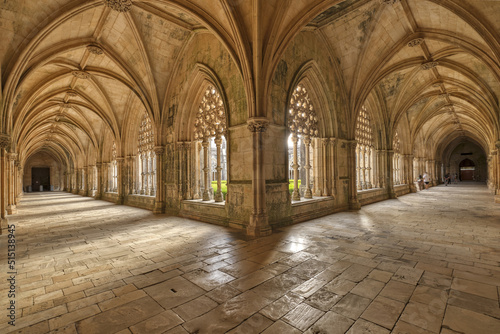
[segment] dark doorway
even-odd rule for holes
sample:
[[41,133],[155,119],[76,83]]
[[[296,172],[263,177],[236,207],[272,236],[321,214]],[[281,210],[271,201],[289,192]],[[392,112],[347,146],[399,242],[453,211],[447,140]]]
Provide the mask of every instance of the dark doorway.
[[[41,191],[39,190],[48,191],[50,190],[50,168],[32,168],[32,190],[35,191]],[[41,190],[40,186],[44,187]]]
[[463,181],[474,181],[475,179],[475,165],[473,161],[469,159],[465,159],[460,162],[459,166],[460,170],[460,180]]

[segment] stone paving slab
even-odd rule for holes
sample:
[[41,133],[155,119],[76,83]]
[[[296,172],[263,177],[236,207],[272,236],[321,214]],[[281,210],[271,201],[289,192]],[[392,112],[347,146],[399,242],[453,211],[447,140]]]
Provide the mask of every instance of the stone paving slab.
[[[423,192],[365,206],[359,212],[344,212],[276,230],[271,236],[257,239],[247,237],[237,230],[181,218],[155,215],[148,211],[62,193],[27,193],[18,207],[20,213],[9,217],[10,224],[16,224],[16,267],[17,271],[16,328],[9,326],[4,315],[0,319],[0,333],[78,333],[82,334],[141,333],[311,333],[500,333],[500,209],[483,185],[470,184],[453,187],[435,187]],[[0,304],[2,310],[7,308],[6,239],[2,234],[0,254],[1,267]]]

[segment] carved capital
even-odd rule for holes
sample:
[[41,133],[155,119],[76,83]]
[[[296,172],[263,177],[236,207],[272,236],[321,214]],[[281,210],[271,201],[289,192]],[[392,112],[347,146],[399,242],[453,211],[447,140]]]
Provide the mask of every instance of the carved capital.
[[87,72],[83,71],[72,71],[71,74],[77,78],[82,79],[88,79],[90,76],[91,75]]
[[156,155],[160,155],[164,154],[165,150],[166,149],[162,146],[156,146],[153,148],[153,152],[154,151]]
[[131,10],[132,5],[132,1],[130,0],[103,0],[104,4],[114,10],[120,12],[127,12]]
[[247,120],[248,127],[249,131],[254,132],[261,132],[261,133],[266,131],[269,125],[269,120],[268,122],[267,118],[261,117],[254,117],[256,118],[251,118]]
[[438,66],[439,64],[439,62],[437,61],[430,61],[426,62],[421,65],[421,69],[424,70],[429,70]]
[[87,50],[92,54],[98,55],[102,55],[104,53],[102,48],[100,46],[93,44],[89,44],[91,45],[87,45]]
[[423,38],[418,38],[411,40],[408,44],[409,47],[415,47],[422,44],[424,40]]
[[498,140],[495,144],[496,148],[499,149],[500,149],[500,140]]
[[10,144],[10,136],[5,134],[0,134],[0,148],[2,149],[6,149]]
[[18,154],[16,153],[8,153],[7,156],[8,160],[15,162],[18,156]]

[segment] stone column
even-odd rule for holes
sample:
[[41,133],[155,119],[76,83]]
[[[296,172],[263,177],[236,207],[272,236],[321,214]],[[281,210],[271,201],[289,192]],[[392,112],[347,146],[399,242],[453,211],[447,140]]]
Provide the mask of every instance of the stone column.
[[85,196],[89,196],[89,186],[90,176],[88,172],[89,170],[89,166],[87,166],[82,169],[82,180],[83,184],[82,185],[83,191],[83,195]]
[[219,134],[215,139],[216,148],[217,164],[216,168],[217,184],[217,189],[216,193],[214,197],[215,202],[222,202],[223,198],[221,188],[221,177],[222,177],[221,173],[222,169],[221,164],[221,149],[222,139]]
[[96,163],[97,173],[97,178],[96,183],[97,181],[97,187],[96,192],[95,199],[100,199],[102,198],[103,190],[103,182],[102,167],[102,163]]
[[329,195],[328,184],[328,179],[329,175],[328,170],[329,172],[328,163],[328,147],[329,139],[325,138],[322,138],[321,141],[322,158],[321,161],[322,162],[318,168],[319,172],[324,174],[323,175],[323,183],[322,187],[323,189],[322,194],[323,196],[327,196]]
[[335,197],[337,193],[337,188],[336,190],[337,182],[338,171],[337,160],[337,142],[336,138],[331,138],[329,139],[330,145],[330,169],[329,167],[330,173],[330,191],[331,189],[330,195]]
[[361,207],[357,196],[356,173],[356,152],[357,142],[355,140],[347,142],[348,169],[349,179],[349,210],[359,210]]
[[383,181],[380,174],[381,168],[380,170],[381,158],[381,151],[379,150],[375,150],[374,148],[373,152],[374,154],[373,163],[373,169],[374,187],[377,188],[382,188],[383,186]]
[[362,165],[361,154],[362,150],[360,145],[356,145],[355,152],[355,157],[356,165],[355,163],[356,172],[357,186],[357,190],[361,190],[363,189],[362,178]]
[[373,188],[372,179],[372,154],[373,148],[371,147],[367,147],[366,158],[367,156],[368,163],[366,168],[367,178],[367,189],[371,189]]
[[293,163],[292,167],[294,171],[294,188],[292,194],[292,200],[295,201],[299,201],[300,199],[300,195],[298,183],[299,175],[298,153],[298,140],[299,140],[296,134],[292,134],[293,152]]
[[311,168],[310,159],[310,148],[311,140],[309,136],[305,136],[304,138],[305,150],[305,160],[306,164],[305,166],[306,174],[305,172],[306,184],[304,198],[310,199],[314,196],[312,196],[312,192],[310,186],[310,172]]
[[394,156],[395,152],[392,150],[387,150],[387,160],[386,158],[387,165],[386,172],[387,186],[387,190],[389,198],[392,199],[397,198],[397,196],[394,189],[394,175],[393,170]]
[[164,178],[165,178],[163,169],[164,165],[164,160],[165,148],[162,146],[155,146],[154,150],[156,158],[156,188],[155,203],[155,207],[152,213],[159,214],[165,212],[165,183]]
[[204,183],[204,187],[202,199],[204,201],[209,201],[211,197],[210,191],[212,191],[212,189],[211,185],[209,181],[209,177],[208,175],[210,170],[210,166],[208,150],[209,144],[208,138],[204,138],[202,142],[204,158],[204,166],[203,171]]
[[191,189],[192,181],[192,161],[191,156],[192,158],[191,151],[192,153],[191,146],[192,148],[191,142],[185,142],[184,145],[185,145],[186,167],[186,199],[189,200],[193,199],[192,188]]
[[117,167],[116,170],[117,175],[116,176],[117,181],[116,182],[117,187],[118,199],[117,204],[123,204],[125,200],[125,184],[126,182],[125,177],[126,173],[124,161],[124,157],[117,157],[116,160]]
[[201,161],[200,157],[201,157],[202,144],[198,141],[194,142],[193,141],[194,157],[195,162],[194,175],[195,173],[194,180],[194,192],[193,199],[200,199],[202,198],[201,191],[200,182],[201,184],[201,177],[202,171],[200,170],[201,166]]
[[14,179],[15,185],[14,190],[15,188],[14,198],[14,202],[16,206],[16,208],[19,203],[22,191],[22,187],[20,183],[21,179],[21,168],[20,164],[18,160],[17,159],[14,163],[15,178]]
[[405,155],[406,159],[407,169],[408,175],[405,177],[407,178],[410,189],[410,192],[414,193],[418,192],[417,191],[415,184],[414,168],[413,166],[414,160],[414,156],[412,155]]
[[247,234],[254,236],[261,236],[270,235],[272,232],[271,228],[268,223],[268,218],[266,208],[266,179],[264,173],[263,134],[267,129],[269,123],[267,119],[262,117],[248,118],[248,128],[251,132],[253,141],[253,145],[252,149],[253,155],[253,169],[252,179],[253,201],[253,206],[252,213],[250,217],[250,221],[247,227]]
[[2,230],[7,228],[7,222],[8,222],[6,209],[7,209],[7,173],[7,167],[6,150],[10,143],[10,137],[4,134],[0,134],[0,234],[3,234]]
[[9,178],[8,185],[8,200],[7,213],[10,215],[15,214],[17,213],[17,209],[15,203],[15,182],[16,184],[15,175],[15,167],[14,163],[17,158],[17,154],[13,153],[9,153],[7,156],[8,160],[8,174]]

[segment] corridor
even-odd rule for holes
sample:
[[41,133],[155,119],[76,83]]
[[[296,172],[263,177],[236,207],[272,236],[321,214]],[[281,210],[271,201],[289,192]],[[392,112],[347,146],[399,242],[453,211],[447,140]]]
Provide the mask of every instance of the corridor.
[[264,333],[268,334],[321,333],[498,333],[500,326],[500,208],[483,184],[470,183],[438,187],[363,207],[359,212],[344,212],[280,229],[267,237],[252,239],[237,230],[181,218],[155,215],[148,211],[60,192],[26,193],[18,207],[20,214],[9,217],[9,225],[15,225],[15,327],[8,325],[8,299],[7,234],[1,235],[1,310],[0,333],[145,333]]

